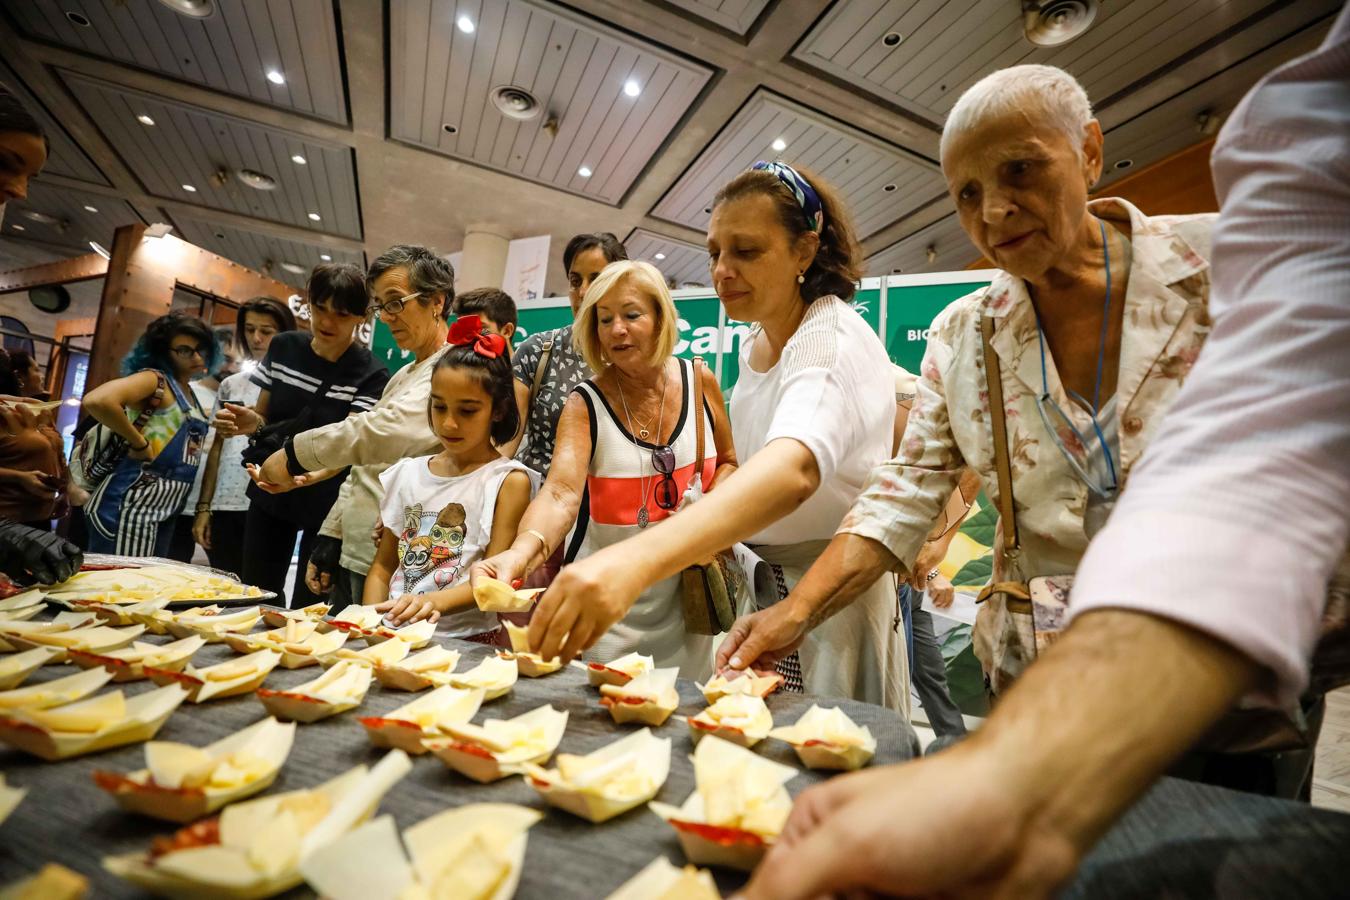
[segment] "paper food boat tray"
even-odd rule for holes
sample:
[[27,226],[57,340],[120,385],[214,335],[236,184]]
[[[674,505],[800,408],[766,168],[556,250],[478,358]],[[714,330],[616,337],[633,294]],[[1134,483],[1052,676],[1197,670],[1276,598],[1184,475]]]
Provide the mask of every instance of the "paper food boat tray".
[[[196,566],[160,557],[131,557],[108,554],[85,553],[83,567],[108,569],[119,568],[140,568],[153,565],[166,566],[197,572],[205,570],[213,575],[239,582],[238,576],[234,573],[206,566]],[[262,593],[252,596],[226,596],[208,599],[176,600],[168,602],[169,609],[220,604],[260,604],[275,601],[279,596],[276,592],[260,589]],[[50,602],[73,608],[69,602],[48,597]]]
[[[130,698],[127,702],[128,708],[136,710],[136,716],[130,716],[119,725],[101,733],[92,734],[52,733],[38,726],[12,718],[0,717],[0,740],[12,746],[48,761],[65,759],[132,743],[138,743],[151,740],[187,695],[181,688],[166,687]],[[138,714],[147,709],[151,718],[141,720]]]

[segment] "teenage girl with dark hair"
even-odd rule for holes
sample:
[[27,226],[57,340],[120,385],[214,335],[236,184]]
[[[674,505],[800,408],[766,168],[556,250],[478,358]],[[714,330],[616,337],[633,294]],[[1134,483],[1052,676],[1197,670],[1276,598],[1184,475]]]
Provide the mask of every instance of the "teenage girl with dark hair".
[[123,362],[124,376],[98,386],[84,396],[83,410],[126,442],[128,451],[110,474],[94,488],[85,506],[89,551],[132,556],[166,556],[169,552],[175,517],[181,512],[195,477],[208,425],[206,415],[189,386],[192,377],[215,366],[221,353],[211,329],[199,319],[176,312],[154,319]]
[[523,464],[503,456],[497,447],[516,433],[518,424],[506,338],[486,331],[478,315],[460,317],[449,331],[450,348],[434,363],[427,414],[430,426],[442,445],[440,454],[401,460],[379,476],[385,495],[380,509],[381,537],[374,562],[365,581],[364,604],[376,606],[397,624],[431,618],[442,635],[491,643],[501,634],[496,616],[476,609],[468,574],[471,564],[510,547],[534,487],[534,476]]
[[[379,398],[390,374],[354,336],[366,317],[367,298],[363,271],[354,265],[328,264],[315,267],[308,281],[306,295],[312,332],[292,331],[273,336],[261,364],[251,371],[251,379],[261,390],[254,406],[225,403],[213,422],[221,436],[258,435],[246,454],[260,456],[302,430],[333,423],[371,408]],[[300,535],[299,569],[291,599],[294,606],[306,606],[317,598],[306,588],[303,577],[315,536],[337,497],[346,473],[340,469],[337,473],[322,472],[294,493],[273,494],[257,481],[245,489],[250,502],[246,515],[241,576],[245,582],[282,594],[296,539]]]
[[[242,573],[243,547],[246,513],[250,504],[246,491],[250,483],[241,455],[249,440],[245,436],[223,437],[218,435],[209,450],[201,483],[201,492],[193,510],[193,539],[204,548],[213,567],[237,574]],[[241,370],[221,381],[213,413],[217,414],[228,404],[252,407],[257,404],[262,389],[251,378],[252,372],[266,355],[273,338],[280,333],[294,331],[296,327],[294,316],[285,301],[263,295],[245,302],[238,311],[234,333],[236,348],[242,359]]]

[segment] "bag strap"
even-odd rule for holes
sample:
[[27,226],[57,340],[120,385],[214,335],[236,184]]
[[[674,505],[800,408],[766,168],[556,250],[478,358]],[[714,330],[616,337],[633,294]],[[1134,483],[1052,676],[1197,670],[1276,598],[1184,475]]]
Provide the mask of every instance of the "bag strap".
[[157,379],[156,389],[146,400],[133,424],[133,428],[139,432],[149,419],[162,403],[164,394],[167,386],[167,382],[163,374],[157,370],[150,370],[155,372]]
[[988,390],[996,474],[999,491],[999,506],[1003,527],[1003,538],[1005,557],[1015,560],[1020,554],[1020,538],[1016,520],[1006,419],[1000,362],[992,344],[994,321],[991,316],[981,316],[981,331],[986,378]]
[[[695,473],[701,477],[704,467],[705,439],[705,430],[703,414],[705,403],[702,374],[705,364],[702,357],[694,357],[693,362],[695,407],[696,439]],[[703,485],[703,489],[707,490],[707,485]]]
[[550,337],[542,342],[541,356],[536,369],[529,395],[529,403],[527,407],[527,414],[533,408],[536,397],[549,364],[554,345],[554,338]]

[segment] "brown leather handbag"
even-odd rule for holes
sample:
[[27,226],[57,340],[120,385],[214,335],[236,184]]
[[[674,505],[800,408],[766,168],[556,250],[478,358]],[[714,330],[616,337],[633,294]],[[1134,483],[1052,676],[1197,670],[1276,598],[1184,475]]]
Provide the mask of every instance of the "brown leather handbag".
[[[721,551],[706,562],[686,567],[681,574],[681,597],[686,630],[692,634],[715,635],[728,631],[735,619],[735,600],[738,590],[739,565],[729,551]],[[704,359],[696,357],[693,362],[695,385],[695,410],[688,420],[696,425],[695,475],[701,478],[705,457],[705,432],[703,410],[707,402],[703,388]]]

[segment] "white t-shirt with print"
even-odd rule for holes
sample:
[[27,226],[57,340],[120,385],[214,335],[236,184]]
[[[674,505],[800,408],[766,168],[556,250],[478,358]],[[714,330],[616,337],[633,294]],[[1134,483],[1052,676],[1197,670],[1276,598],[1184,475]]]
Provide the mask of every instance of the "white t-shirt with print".
[[[422,594],[450,588],[467,580],[469,566],[483,558],[490,540],[497,496],[506,475],[518,470],[530,476],[531,494],[538,485],[537,474],[516,460],[501,458],[488,463],[466,475],[446,477],[434,475],[429,468],[430,456],[401,460],[379,475],[384,497],[380,511],[381,523],[398,537],[398,564],[390,580],[389,599],[396,599],[405,594]],[[468,637],[497,629],[497,617],[472,605],[440,618],[437,631],[445,637]]]

